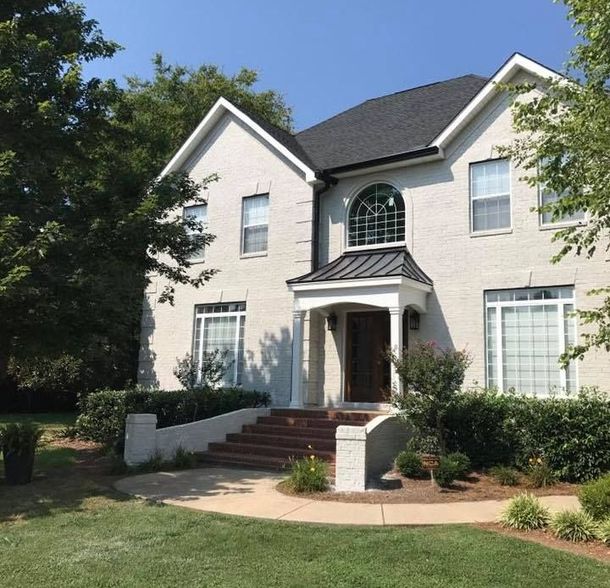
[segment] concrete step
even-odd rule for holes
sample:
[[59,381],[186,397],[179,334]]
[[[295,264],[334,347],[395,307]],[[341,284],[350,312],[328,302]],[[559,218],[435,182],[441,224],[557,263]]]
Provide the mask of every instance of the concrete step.
[[289,435],[283,436],[277,435],[256,434],[246,433],[227,434],[226,442],[235,443],[262,445],[277,447],[288,447],[326,451],[335,451],[336,443],[334,439],[313,439],[309,436],[305,436],[301,437]]
[[[200,463],[212,465],[278,471],[289,473],[291,468],[291,463],[290,459],[241,453],[234,453],[209,451],[198,455]],[[330,479],[334,478],[335,472],[334,463],[328,462],[328,473]]]
[[244,425],[243,430],[244,433],[271,435],[286,436],[305,437],[310,439],[314,442],[319,439],[335,439],[335,428],[324,428],[303,427],[291,426],[274,425],[260,424],[254,424],[252,425]]
[[301,457],[312,455],[329,462],[334,461],[336,452],[332,451],[311,450],[306,448],[292,447],[285,447],[224,442],[226,443],[210,443],[208,447],[208,451],[214,453],[225,452],[235,454],[244,454],[275,457],[288,459],[293,458],[297,459]]

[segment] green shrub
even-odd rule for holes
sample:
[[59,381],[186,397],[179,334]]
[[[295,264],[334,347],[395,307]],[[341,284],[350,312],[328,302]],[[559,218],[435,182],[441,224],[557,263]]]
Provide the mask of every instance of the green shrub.
[[610,517],[599,523],[596,534],[597,538],[605,544],[610,546]]
[[175,453],[172,464],[174,468],[179,469],[192,469],[198,464],[197,455],[194,453],[186,450],[179,446]]
[[459,452],[454,452],[447,455],[447,458],[451,460],[455,463],[457,467],[456,472],[456,478],[461,480],[465,479],[472,470],[470,458],[466,454]]
[[450,451],[461,451],[470,456],[475,467],[488,467],[499,464],[510,465],[516,461],[523,467],[527,467],[527,458],[524,463],[519,461],[520,456],[528,456],[534,453],[542,454],[551,468],[562,480],[580,482],[595,479],[610,469],[610,397],[594,389],[584,389],[577,395],[565,398],[557,397],[538,398],[521,396],[514,394],[500,394],[492,390],[471,390],[457,394],[450,401],[444,414],[447,437],[447,446]]
[[596,480],[585,484],[581,489],[579,495],[579,499],[583,509],[595,519],[600,520],[610,517],[610,473]]
[[533,463],[528,469],[527,473],[529,485],[536,488],[541,488],[554,485],[557,483],[557,475],[543,459],[537,458],[541,461]]
[[596,522],[590,515],[582,511],[566,510],[555,514],[550,522],[550,526],[554,534],[559,538],[575,542],[590,541],[596,539],[598,530]]
[[438,469],[434,473],[434,478],[437,484],[442,488],[447,488],[451,486],[454,481],[458,478],[461,470],[459,464],[448,456],[441,456]]
[[464,452],[470,457],[475,468],[486,467],[500,464],[507,465],[513,463],[520,446],[514,430],[510,423],[515,400],[513,395],[500,393],[494,390],[471,389],[456,395],[452,400],[446,415],[448,450]]
[[167,468],[168,464],[162,457],[160,453],[155,453],[150,459],[132,468],[132,472],[133,471],[140,473],[152,473],[161,471]]
[[12,453],[19,455],[29,455],[35,451],[43,432],[37,425],[31,422],[26,421],[19,423],[9,423],[0,427],[0,448],[5,454]]
[[528,493],[522,493],[511,499],[508,505],[502,514],[500,522],[503,526],[521,530],[531,530],[544,528],[549,523],[549,512],[536,497]]
[[418,454],[412,451],[401,451],[396,458],[395,463],[397,470],[404,476],[411,478],[422,478],[426,473],[422,466],[421,460]]
[[137,388],[130,390],[107,390],[91,393],[80,400],[80,414],[75,425],[80,437],[116,447],[123,441],[126,415],[130,413],[152,413],[157,415],[157,426],[160,428],[192,422],[244,408],[266,406],[269,401],[269,394],[235,388],[218,390],[204,389],[168,391]]
[[292,467],[290,475],[287,481],[288,487],[297,493],[314,492],[322,492],[328,490],[328,464],[316,456],[313,455],[292,461]]
[[514,486],[518,485],[519,481],[519,474],[516,469],[506,466],[496,466],[491,468],[489,472],[492,477],[502,486]]

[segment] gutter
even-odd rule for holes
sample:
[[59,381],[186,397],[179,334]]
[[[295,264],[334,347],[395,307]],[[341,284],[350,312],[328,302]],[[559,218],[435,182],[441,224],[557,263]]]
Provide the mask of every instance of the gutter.
[[355,170],[403,161],[424,157],[437,155],[441,152],[439,146],[431,146],[415,150],[391,155],[375,159],[345,165],[333,168],[329,168],[325,173],[332,174],[342,173]]
[[319,242],[320,206],[320,196],[325,192],[338,183],[339,180],[326,172],[319,173],[317,177],[324,182],[324,186],[318,190],[314,190],[313,199],[313,211],[312,234],[312,247],[311,272],[318,270],[319,260]]

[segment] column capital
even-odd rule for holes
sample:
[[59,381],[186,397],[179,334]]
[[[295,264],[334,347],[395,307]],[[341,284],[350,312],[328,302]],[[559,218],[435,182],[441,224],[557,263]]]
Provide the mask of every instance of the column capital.
[[292,311],[293,320],[299,319],[303,319],[306,313],[306,311],[302,310],[296,310],[296,309]]
[[389,310],[390,315],[401,315],[404,311],[405,306],[390,306],[392,307],[388,307],[388,312]]

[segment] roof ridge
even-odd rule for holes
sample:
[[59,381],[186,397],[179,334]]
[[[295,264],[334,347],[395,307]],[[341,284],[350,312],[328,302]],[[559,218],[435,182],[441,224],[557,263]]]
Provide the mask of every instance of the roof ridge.
[[470,73],[455,77],[419,85],[394,92],[367,99],[354,105],[331,116],[293,134],[293,135],[298,141],[298,136],[307,131],[309,131],[334,119],[364,105],[364,104],[392,96],[409,92],[441,84],[468,77],[476,78],[488,81],[491,78],[477,74]]

